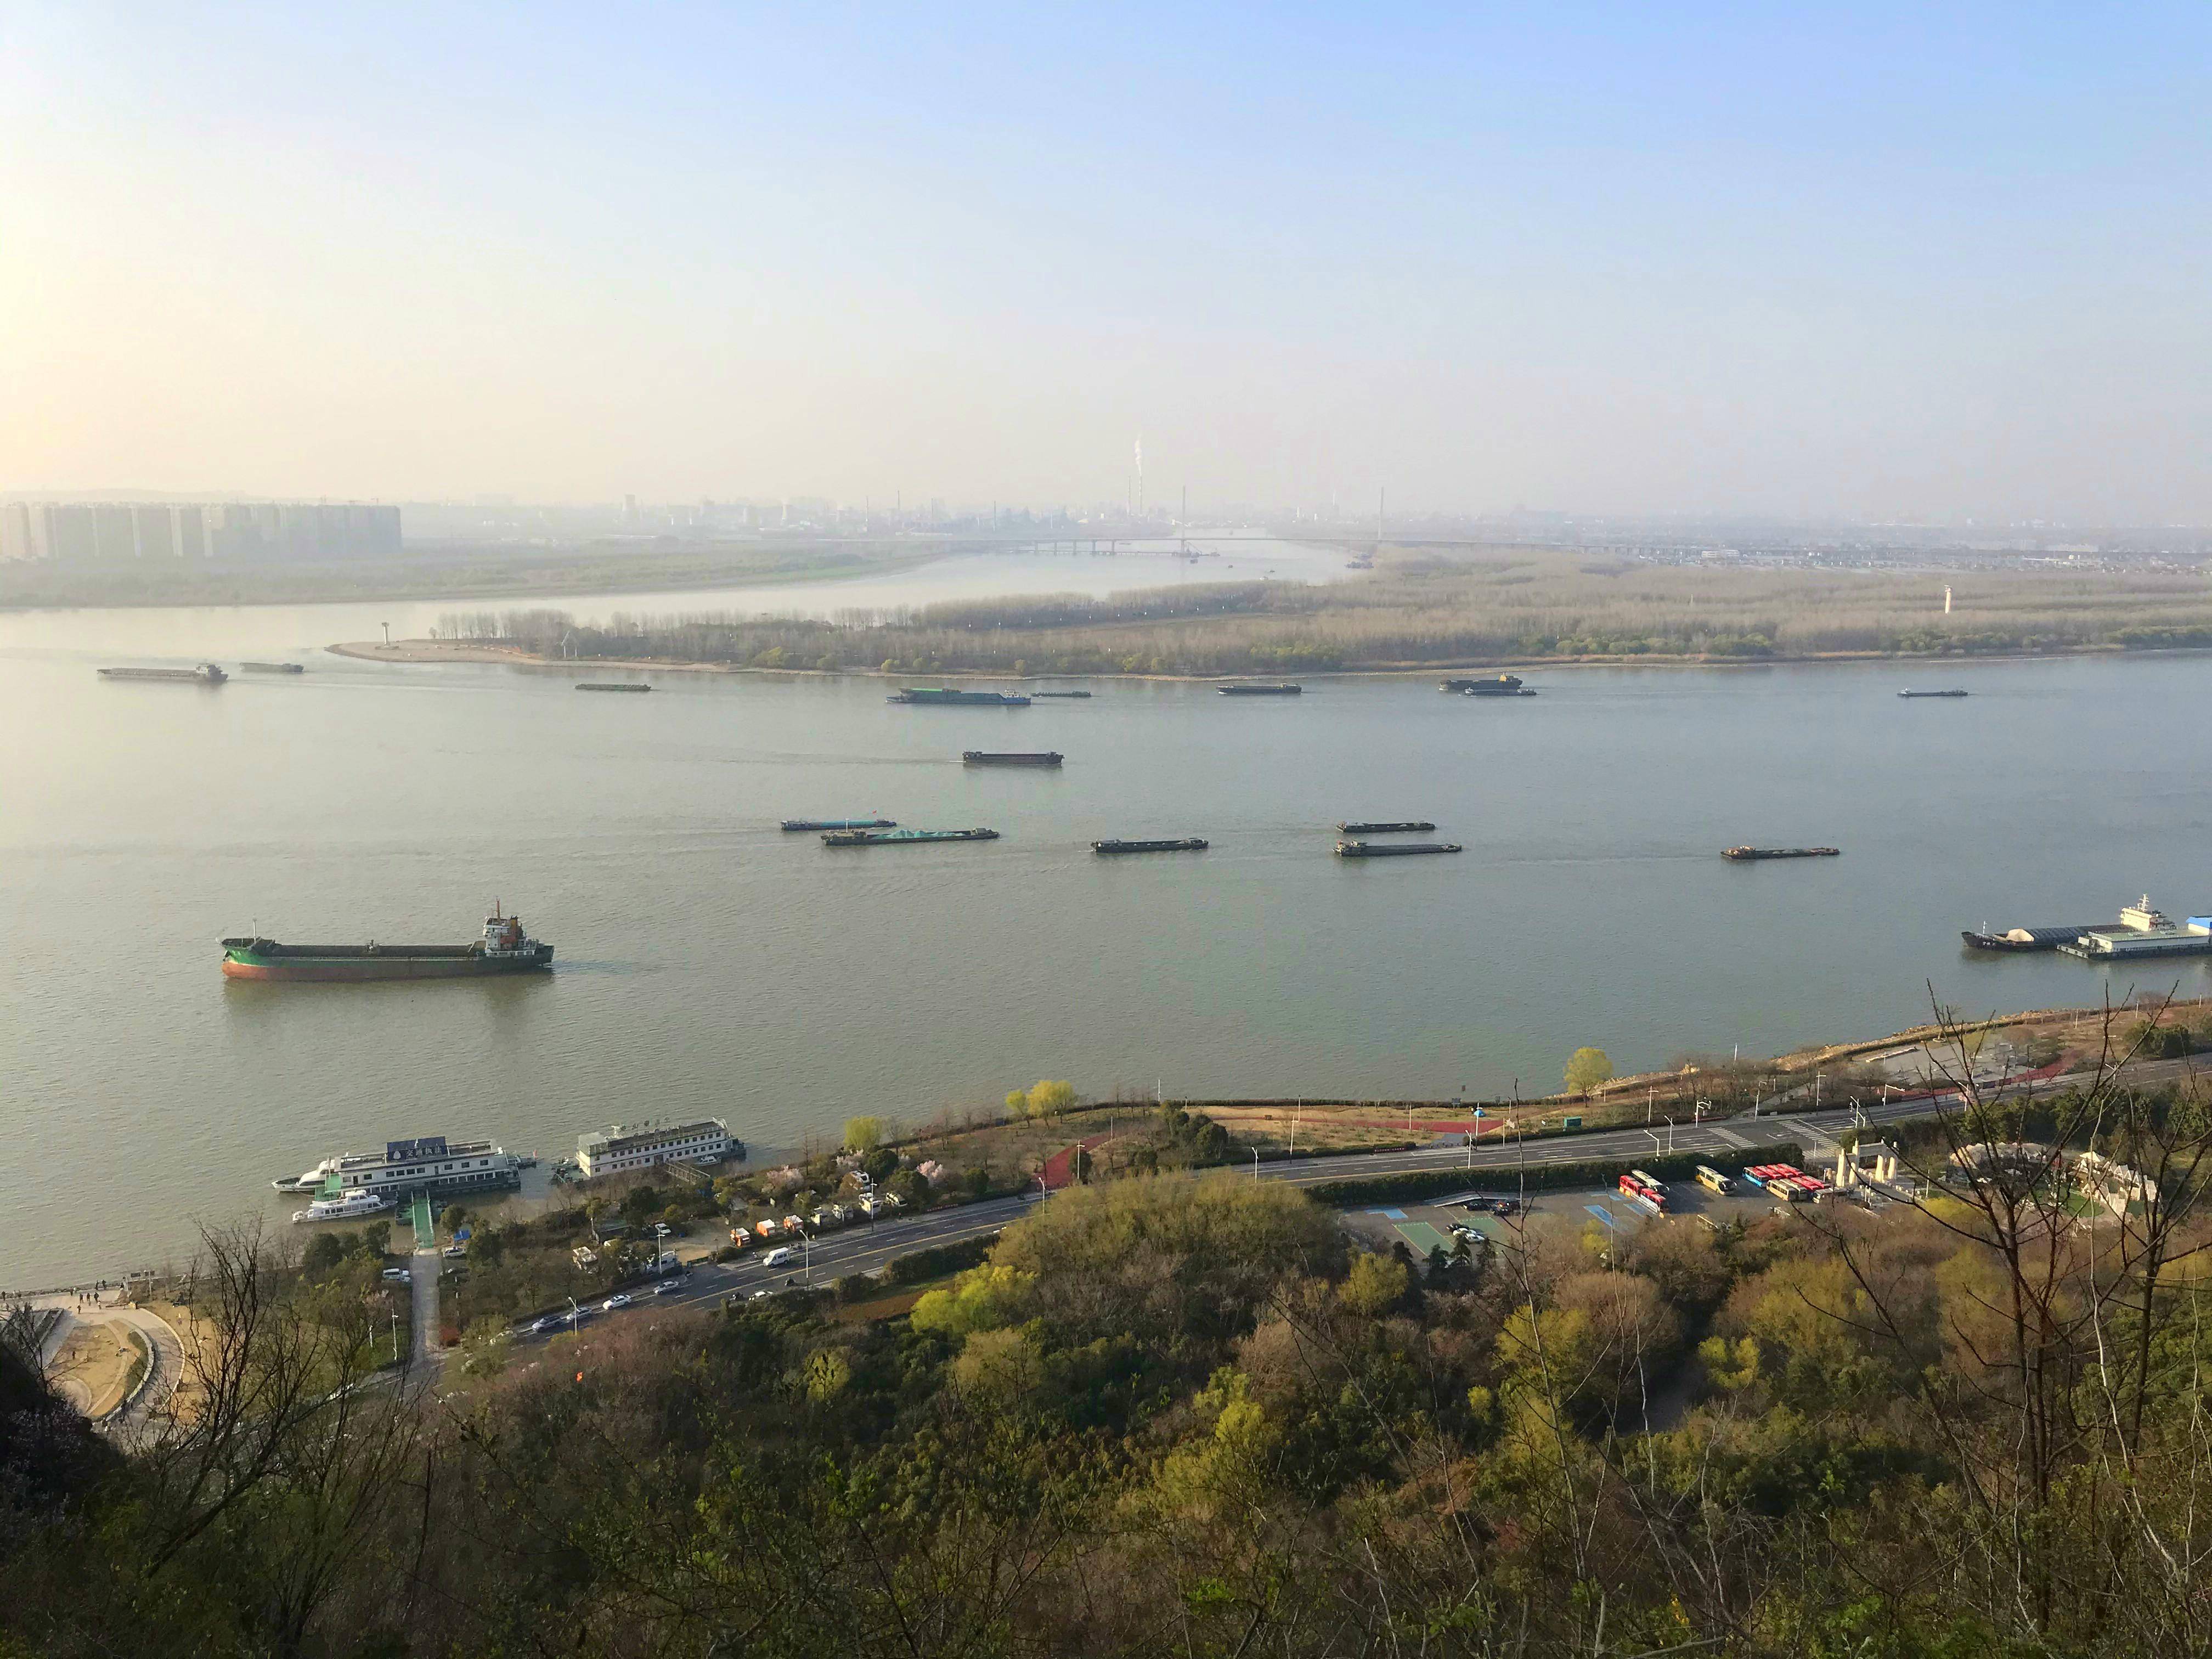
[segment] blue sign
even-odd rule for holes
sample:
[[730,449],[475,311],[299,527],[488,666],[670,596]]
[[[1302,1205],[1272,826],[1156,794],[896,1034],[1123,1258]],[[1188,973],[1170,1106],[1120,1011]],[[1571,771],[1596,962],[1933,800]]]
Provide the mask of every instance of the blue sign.
[[1486,1115],[1486,1109],[1479,1105],[1473,1109],[1473,1116],[1478,1120],[1484,1119]]
[[458,1242],[465,1242],[472,1237],[472,1228],[465,1226],[454,1231],[453,1238]]
[[388,1141],[386,1156],[387,1163],[438,1158],[442,1158],[447,1155],[446,1137],[434,1136],[410,1140]]

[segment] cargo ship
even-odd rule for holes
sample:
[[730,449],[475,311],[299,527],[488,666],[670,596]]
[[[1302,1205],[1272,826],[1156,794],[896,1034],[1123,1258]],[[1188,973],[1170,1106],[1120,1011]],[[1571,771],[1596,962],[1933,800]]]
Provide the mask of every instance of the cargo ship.
[[885,699],[890,703],[941,706],[980,706],[1016,708],[1029,707],[1031,700],[1025,695],[940,688],[906,688]]
[[1220,695],[1232,696],[1283,696],[1302,695],[1302,686],[1295,684],[1237,684],[1220,685],[1217,689]]
[[2057,927],[2014,927],[2002,933],[1962,930],[1961,938],[1969,947],[1981,951],[2011,952],[2054,951],[2079,939],[2093,925]]
[[[387,1142],[382,1152],[356,1152],[329,1157],[296,1177],[280,1177],[271,1183],[279,1192],[313,1194],[320,1203],[376,1201],[374,1208],[387,1208],[398,1199],[422,1194],[520,1187],[522,1159],[488,1140],[450,1141],[442,1135]],[[302,1211],[295,1219],[345,1218],[336,1213],[311,1215]],[[372,1213],[372,1208],[348,1213]]]
[[882,831],[859,830],[834,831],[822,836],[823,844],[832,847],[856,847],[993,840],[1000,837],[1000,832],[984,827],[967,830],[893,830]]
[[1402,822],[1346,822],[1334,826],[1340,834],[1355,836],[1369,835],[1428,832],[1436,830],[1436,823],[1425,821],[1406,821]]
[[1095,853],[1105,856],[1152,853],[1206,850],[1210,843],[1204,838],[1190,837],[1176,839],[1128,840],[1110,838],[1091,843]]
[[644,683],[577,683],[574,689],[582,692],[641,694],[652,692],[653,686]]
[[891,829],[897,827],[896,821],[882,817],[830,820],[793,819],[782,821],[781,827],[784,832],[871,830]]
[[229,676],[214,663],[203,663],[191,669],[167,669],[131,667],[103,667],[97,671],[100,677],[115,680],[147,681],[187,683],[212,686],[224,684]]
[[1970,694],[1963,689],[1932,690],[1900,690],[1898,694],[1900,698],[1965,698]]
[[1502,672],[1493,676],[1447,678],[1440,683],[1439,690],[1449,693],[1477,696],[1507,696],[1535,695],[1519,677]]
[[2104,925],[2084,930],[2075,940],[2061,944],[2057,948],[2063,953],[2088,960],[2108,960],[2118,957],[2212,954],[2212,915],[2189,916],[2179,925],[2150,903],[2146,894],[2138,903],[2120,910],[2118,926]]
[[504,917],[495,907],[480,940],[461,945],[287,945],[261,937],[225,939],[222,971],[228,978],[294,982],[475,977],[550,969],[555,947],[527,937],[519,917]]
[[240,665],[241,671],[251,673],[280,674],[296,675],[305,673],[304,665],[295,663],[274,663],[247,661]]
[[1747,861],[1838,856],[1840,849],[1832,847],[1796,848],[1759,848],[1745,845],[1723,849],[1723,857],[1734,861]]
[[963,763],[969,766],[992,766],[1058,768],[1063,763],[1064,757],[1058,751],[1028,752],[1001,752],[969,750],[963,752]]
[[1349,859],[1359,859],[1461,853],[1463,849],[1459,843],[1373,843],[1354,840],[1337,842],[1334,849],[1336,856]]

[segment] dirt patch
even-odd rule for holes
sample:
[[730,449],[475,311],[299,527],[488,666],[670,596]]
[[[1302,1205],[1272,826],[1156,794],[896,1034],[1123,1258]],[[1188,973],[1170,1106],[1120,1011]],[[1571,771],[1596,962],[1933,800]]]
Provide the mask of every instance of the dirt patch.
[[89,1419],[103,1419],[118,1407],[142,1373],[148,1357],[143,1339],[122,1321],[79,1320],[74,1324],[48,1366],[48,1376]]

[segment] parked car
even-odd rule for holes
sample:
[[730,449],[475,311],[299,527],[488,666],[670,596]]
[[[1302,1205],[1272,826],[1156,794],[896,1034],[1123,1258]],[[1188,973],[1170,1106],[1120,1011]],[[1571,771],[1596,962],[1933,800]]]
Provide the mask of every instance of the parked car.
[[773,1268],[785,1264],[799,1257],[800,1250],[788,1246],[773,1249],[762,1258],[762,1267],[768,1268]]
[[741,1251],[750,1248],[754,1241],[754,1236],[746,1227],[739,1226],[730,1229],[729,1237],[732,1246]]
[[387,1283],[398,1283],[406,1282],[411,1279],[411,1271],[407,1268],[388,1268],[382,1271],[381,1279]]
[[602,1310],[611,1312],[632,1305],[634,1299],[629,1294],[618,1292],[606,1299],[602,1304]]

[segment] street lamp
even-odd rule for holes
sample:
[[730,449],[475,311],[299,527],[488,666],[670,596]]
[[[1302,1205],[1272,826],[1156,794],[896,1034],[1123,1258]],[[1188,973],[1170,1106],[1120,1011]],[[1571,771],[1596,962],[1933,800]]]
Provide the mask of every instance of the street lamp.
[[572,1334],[575,1334],[578,1328],[580,1318],[580,1309],[574,1297],[569,1296],[568,1299],[571,1309],[571,1324]]
[[1260,1179],[1260,1170],[1259,1167],[1260,1157],[1259,1148],[1255,1146],[1251,1149],[1254,1161],[1254,1171],[1255,1182]]

